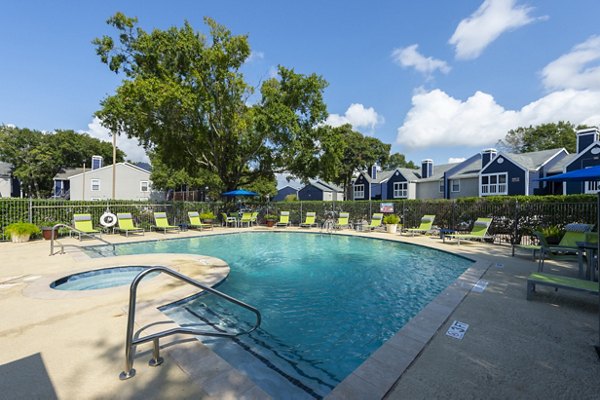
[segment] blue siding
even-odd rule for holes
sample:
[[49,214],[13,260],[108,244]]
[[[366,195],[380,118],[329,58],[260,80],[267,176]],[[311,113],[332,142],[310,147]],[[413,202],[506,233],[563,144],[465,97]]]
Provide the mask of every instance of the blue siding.
[[597,134],[595,130],[592,131],[590,131],[583,134],[578,134],[577,137],[577,148],[579,152],[585,151],[584,150],[598,139]]
[[354,184],[356,185],[359,184],[365,185],[364,186],[365,197],[361,199],[356,199],[359,200],[363,200],[369,199],[370,193],[370,186],[369,182],[365,179],[363,175],[361,174],[356,180]]
[[370,191],[371,199],[381,199],[382,191],[382,185],[378,183],[372,183],[370,186]]
[[482,173],[480,174],[499,173],[507,172],[508,195],[525,195],[525,189],[526,185],[525,178],[525,171],[510,160],[504,156],[501,157],[505,160],[502,164],[498,164],[498,157],[488,166],[480,172]]
[[273,197],[272,201],[281,201],[285,200],[286,196],[287,196],[291,194],[296,195],[298,191],[291,187],[287,186],[283,188],[279,190],[278,190],[277,194]]
[[299,190],[298,195],[299,200],[323,200],[323,191],[311,185],[308,185],[303,188]]
[[394,173],[389,179],[386,185],[386,196],[381,198],[385,200],[392,199],[393,199],[394,189],[394,183],[401,182],[407,182],[407,180],[402,174],[398,172],[398,174]]
[[[598,151],[594,149],[600,149],[600,144],[589,149],[586,152],[582,153],[565,168],[567,172],[593,166],[600,165],[600,154],[593,154],[592,150]],[[567,182],[566,187],[566,194],[579,194],[584,193],[584,182]]]

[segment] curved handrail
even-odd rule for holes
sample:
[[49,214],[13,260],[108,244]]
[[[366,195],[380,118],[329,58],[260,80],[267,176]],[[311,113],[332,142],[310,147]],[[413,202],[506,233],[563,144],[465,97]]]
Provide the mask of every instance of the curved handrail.
[[[168,268],[161,266],[153,266],[139,273],[133,280],[130,286],[130,296],[129,301],[125,356],[126,360],[125,365],[125,369],[120,375],[121,380],[127,379],[135,375],[135,369],[133,369],[133,347],[139,344],[154,341],[154,350],[150,365],[158,365],[163,362],[159,355],[159,338],[177,334],[184,334],[199,335],[217,337],[235,337],[248,334],[254,331],[260,326],[262,318],[260,311],[254,307],[247,304],[222,292],[207,286],[193,279]],[[159,271],[218,296],[230,302],[246,309],[252,312],[256,315],[256,322],[252,328],[235,333],[221,332],[210,332],[189,328],[182,327],[174,328],[142,337],[134,339],[133,333],[135,318],[135,309],[138,285],[144,277],[155,271]]]
[[[59,223],[52,227],[50,247],[50,256],[55,255],[54,250],[55,232],[58,227],[64,227],[75,233],[93,238],[98,240],[108,245],[112,246],[113,252],[115,252],[115,244],[107,241],[97,236],[78,230],[67,224]],[[57,241],[61,248],[60,254],[64,254],[64,245]]]

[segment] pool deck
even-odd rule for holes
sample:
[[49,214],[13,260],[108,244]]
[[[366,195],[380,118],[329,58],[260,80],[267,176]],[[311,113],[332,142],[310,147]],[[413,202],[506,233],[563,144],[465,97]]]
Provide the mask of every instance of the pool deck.
[[[477,260],[476,265],[450,287],[334,390],[328,397],[334,399],[520,398],[563,398],[596,399],[600,393],[600,361],[593,346],[598,343],[598,297],[541,287],[530,302],[526,300],[526,277],[538,267],[528,254],[511,257],[509,246],[474,243],[444,243],[435,237],[408,237],[383,233],[368,233],[363,235],[418,244],[453,252]],[[269,397],[248,379],[197,341],[181,335],[161,341],[161,354],[166,361],[155,369],[146,365],[152,353],[150,344],[140,345],[135,361],[136,377],[122,382],[117,377],[124,367],[124,339],[127,320],[128,287],[106,289],[93,293],[61,292],[48,288],[48,282],[71,273],[115,265],[115,258],[91,259],[74,247],[67,247],[67,254],[49,256],[49,243],[40,240],[22,244],[0,243],[0,386],[3,398],[120,399],[172,398],[257,399]],[[212,258],[165,254],[128,256],[118,262],[122,265],[168,265],[209,284],[214,284],[226,275],[227,266]],[[145,285],[136,320],[138,328],[146,328],[144,333],[173,324],[155,307],[192,294],[191,289],[158,279]],[[217,228],[207,232],[188,231],[177,234],[147,233],[142,237],[104,236],[113,243],[206,235],[249,230]],[[554,273],[576,277],[576,263],[562,265],[549,261],[546,268]],[[470,325],[462,341],[445,335],[454,320]],[[487,281],[487,287],[481,293],[470,290],[479,279]],[[61,239],[62,243],[81,244],[76,239]],[[363,234],[344,229],[339,234]],[[278,230],[303,231],[295,226]],[[93,245],[99,242],[84,240],[83,245]],[[251,230],[274,230],[260,227]]]

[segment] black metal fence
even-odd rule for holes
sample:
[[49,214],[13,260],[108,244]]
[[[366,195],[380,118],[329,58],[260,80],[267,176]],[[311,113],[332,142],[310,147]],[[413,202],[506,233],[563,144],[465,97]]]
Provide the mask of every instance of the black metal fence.
[[453,200],[346,201],[341,202],[321,201],[299,201],[270,203],[251,199],[226,202],[199,202],[175,201],[160,203],[141,201],[77,201],[0,198],[0,228],[2,233],[9,223],[21,221],[34,223],[39,226],[51,226],[57,222],[71,224],[74,213],[90,213],[96,222],[107,209],[113,213],[130,212],[139,226],[146,228],[153,224],[153,211],[166,211],[172,225],[187,223],[187,211],[212,212],[220,219],[221,212],[232,212],[240,210],[259,211],[259,222],[263,221],[266,214],[277,214],[281,211],[290,211],[290,222],[296,225],[303,221],[307,212],[317,212],[317,222],[322,222],[329,216],[336,217],[341,211],[349,212],[351,221],[370,220],[373,213],[380,212],[382,204],[392,207],[394,213],[400,216],[402,224],[406,227],[417,227],[423,214],[432,214],[436,216],[434,225],[440,228],[460,230],[469,230],[477,217],[494,217],[490,233],[496,235],[501,241],[513,243],[531,243],[533,230],[555,225],[559,227],[574,222],[595,224],[597,208],[594,196],[555,196],[551,197],[507,198],[480,198]]

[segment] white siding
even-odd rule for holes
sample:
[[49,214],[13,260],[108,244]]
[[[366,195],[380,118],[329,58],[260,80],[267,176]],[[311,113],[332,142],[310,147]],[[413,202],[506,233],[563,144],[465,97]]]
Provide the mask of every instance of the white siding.
[[421,199],[436,199],[443,198],[443,194],[439,190],[440,184],[438,180],[433,181],[421,182],[417,184],[416,198]]
[[[112,180],[113,174],[112,165],[98,169],[88,171],[84,174],[79,174],[70,178],[70,200],[112,199]],[[150,173],[125,163],[118,163],[116,166],[116,178],[115,199],[122,200],[146,200],[150,198],[151,192],[141,192],[141,182],[146,181],[150,182]],[[100,188],[96,191],[92,191],[92,180],[98,179],[100,183]],[[85,180],[85,189],[84,186],[84,178]]]
[[11,178],[2,176],[1,178],[0,176],[0,197],[10,197],[11,195]]

